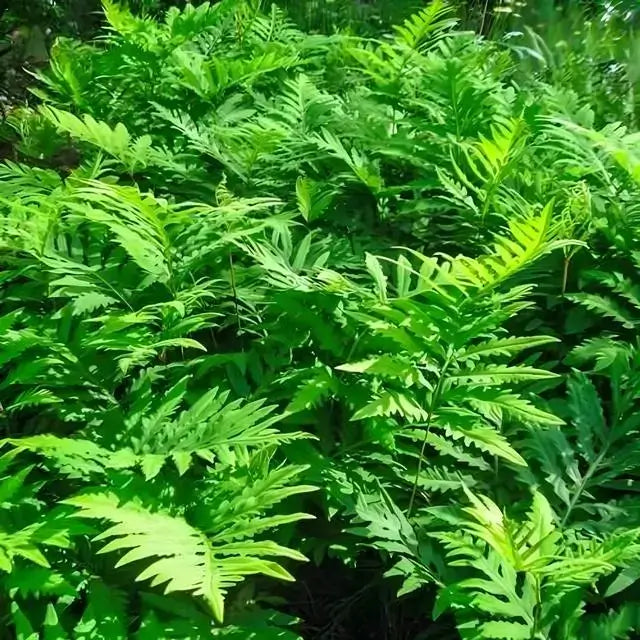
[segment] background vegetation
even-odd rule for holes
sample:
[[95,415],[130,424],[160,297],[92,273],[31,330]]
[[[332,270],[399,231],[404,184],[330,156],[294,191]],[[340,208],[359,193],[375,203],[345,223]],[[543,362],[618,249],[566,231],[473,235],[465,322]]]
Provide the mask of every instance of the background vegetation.
[[[333,639],[337,638],[594,640],[636,638],[640,632],[640,418],[640,283],[639,44],[634,7],[619,3],[486,3],[409,5],[332,2],[282,6],[239,0],[196,5],[148,3],[129,7],[105,0],[101,15],[83,17],[63,2],[3,14],[8,34],[6,73],[29,63],[29,96],[6,84],[0,172],[0,609],[2,637],[25,639]],[[24,25],[39,26],[46,55],[25,54]]]

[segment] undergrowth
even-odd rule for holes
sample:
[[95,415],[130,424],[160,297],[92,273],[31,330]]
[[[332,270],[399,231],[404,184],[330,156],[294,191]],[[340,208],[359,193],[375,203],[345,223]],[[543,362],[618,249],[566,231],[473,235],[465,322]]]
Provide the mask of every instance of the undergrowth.
[[[106,31],[92,43],[60,39],[32,88],[38,104],[14,109],[8,118],[14,154],[0,166],[0,404],[0,565],[2,637],[23,639],[332,638],[360,599],[391,593],[394,603],[412,602],[411,633],[388,627],[372,638],[565,639],[633,638],[640,630],[640,538],[639,463],[640,328],[640,147],[635,129],[635,75],[581,64],[578,53],[561,71],[552,52],[463,30],[452,5],[436,0],[380,38],[304,33],[280,9],[237,0],[170,9],[163,18],[144,17],[105,0]],[[320,582],[305,560],[344,577],[354,592],[324,623],[277,581]],[[626,100],[606,98],[622,86]]]

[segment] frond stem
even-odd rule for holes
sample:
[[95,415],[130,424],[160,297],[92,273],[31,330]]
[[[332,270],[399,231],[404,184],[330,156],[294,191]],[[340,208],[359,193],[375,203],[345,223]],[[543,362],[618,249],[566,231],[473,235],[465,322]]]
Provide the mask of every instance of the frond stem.
[[566,512],[561,522],[561,526],[564,528],[572,512],[581,496],[585,490],[589,482],[598,469],[609,448],[609,443],[607,443],[588,469],[586,473],[583,477],[577,489],[571,499]]
[[562,294],[563,296],[566,292],[571,257],[570,255],[565,257],[564,262],[563,270],[562,287]]
[[450,350],[443,365],[434,390],[429,409],[425,429],[425,434],[422,443],[416,473],[414,479],[411,495],[407,511],[407,517],[411,516],[417,492],[418,483],[424,460],[424,455],[431,427],[433,416],[439,402],[442,389],[445,379],[445,374],[451,362],[453,355],[452,351]]
[[229,258],[230,276],[230,280],[232,291],[237,327],[240,336],[242,330],[239,309],[235,276],[235,272],[232,254],[230,250],[228,256]]

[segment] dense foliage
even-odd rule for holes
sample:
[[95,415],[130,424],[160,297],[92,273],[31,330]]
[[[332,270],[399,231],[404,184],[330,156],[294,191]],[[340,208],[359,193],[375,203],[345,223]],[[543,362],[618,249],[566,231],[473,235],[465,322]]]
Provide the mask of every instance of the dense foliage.
[[105,0],[106,32],[92,43],[59,39],[33,90],[40,104],[8,114],[14,157],[0,165],[0,422],[0,576],[3,637],[25,639],[330,638],[339,637],[340,615],[313,630],[277,582],[296,580],[305,560],[337,571],[335,581],[366,564],[373,571],[361,589],[391,590],[395,601],[411,600],[421,629],[411,636],[389,628],[373,637],[571,640],[629,638],[640,632],[640,439],[640,280],[640,164],[635,37],[610,22],[581,24],[583,45],[564,57],[532,31],[493,41],[461,28],[454,7],[436,0],[380,38],[305,33],[274,6],[264,12],[249,0],[231,0],[170,9],[160,18],[145,17]]

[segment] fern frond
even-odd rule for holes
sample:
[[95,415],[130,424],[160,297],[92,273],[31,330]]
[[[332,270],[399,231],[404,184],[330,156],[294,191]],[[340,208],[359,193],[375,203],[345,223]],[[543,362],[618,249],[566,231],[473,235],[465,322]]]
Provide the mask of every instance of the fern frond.
[[403,24],[395,27],[398,41],[411,49],[422,50],[432,45],[449,30],[457,24],[457,20],[453,15],[453,7],[443,0],[432,0],[429,6],[405,20]]
[[454,441],[462,439],[466,445],[472,445],[483,451],[503,459],[516,465],[527,466],[525,459],[512,447],[506,438],[495,429],[481,424],[472,426],[465,425],[463,420],[461,425],[456,423],[456,416],[460,413],[452,409],[438,417],[439,426],[443,426],[447,435]]
[[621,324],[624,328],[631,329],[638,325],[638,319],[634,318],[632,314],[616,300],[610,297],[602,295],[587,293],[575,293],[571,294],[567,294],[567,298],[604,317],[609,318]]
[[188,409],[171,419],[184,391],[184,380],[171,390],[166,402],[153,414],[144,419],[141,424],[131,423],[133,447],[141,457],[146,477],[150,478],[157,474],[167,459],[172,459],[182,474],[193,462],[194,455],[210,462],[217,458],[227,461],[233,458],[233,451],[241,451],[247,448],[260,449],[307,437],[301,432],[283,433],[272,427],[283,418],[275,412],[275,406],[265,406],[265,400],[246,402],[240,399],[227,402],[229,392],[215,388],[204,394]]
[[91,181],[74,190],[72,197],[67,201],[67,206],[79,216],[105,227],[139,267],[153,278],[165,283],[171,277],[170,240],[167,232],[168,218],[167,205],[150,195],[143,195],[137,188],[114,185],[96,181]]
[[68,499],[65,503],[77,508],[76,517],[105,520],[113,525],[94,538],[95,542],[109,540],[100,550],[101,553],[125,550],[116,567],[142,560],[152,561],[136,578],[141,581],[150,579],[152,586],[164,586],[165,593],[180,591],[191,592],[205,600],[217,620],[221,622],[224,616],[224,595],[228,589],[250,575],[258,573],[285,580],[293,580],[292,576],[276,562],[263,558],[276,556],[304,560],[301,554],[272,543],[252,541],[214,545],[205,534],[189,525],[184,519],[159,512],[152,512],[134,503],[119,504],[118,498],[112,494],[87,494]]
[[77,438],[64,438],[49,434],[43,434],[29,437],[5,439],[2,443],[10,444],[18,451],[31,451],[36,452],[51,460],[66,476],[79,478],[85,477],[93,473],[103,474],[110,469],[114,470],[134,467],[137,461],[136,456],[131,449],[122,449],[115,451],[108,450],[89,440]]
[[112,129],[106,122],[97,121],[90,115],[85,115],[81,118],[52,106],[44,106],[40,108],[40,113],[60,131],[68,134],[75,139],[92,145],[121,162],[132,173],[152,163],[156,155],[152,147],[152,141],[150,136],[146,135],[134,139],[125,126],[121,123],[116,124]]

